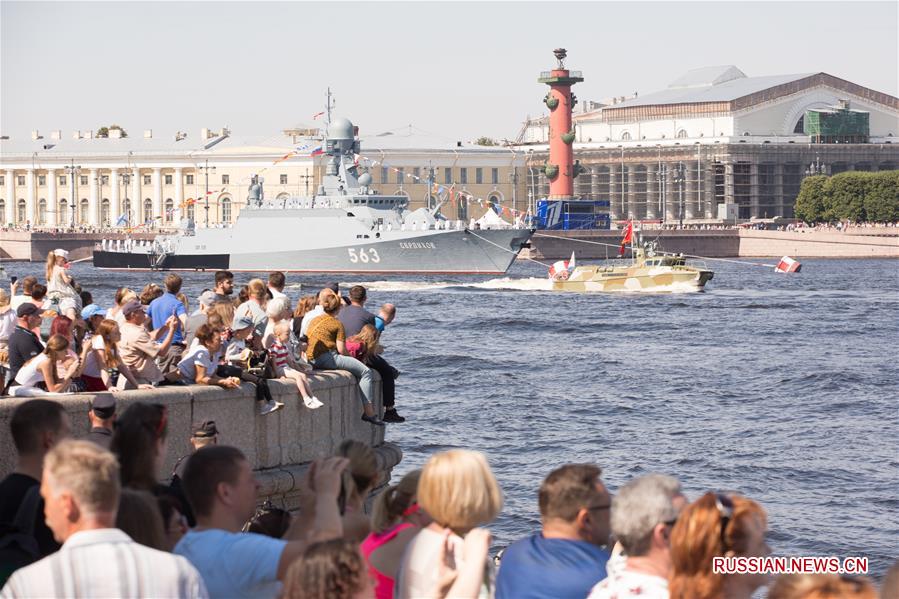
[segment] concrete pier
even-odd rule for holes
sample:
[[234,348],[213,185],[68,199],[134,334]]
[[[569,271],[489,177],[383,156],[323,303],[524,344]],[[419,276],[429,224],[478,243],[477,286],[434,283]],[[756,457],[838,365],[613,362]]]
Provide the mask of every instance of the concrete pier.
[[[744,229],[676,230],[647,230],[643,232],[643,241],[658,239],[661,251],[717,258],[758,257],[780,258],[784,255],[809,258],[899,258],[899,229],[886,227],[878,228],[851,227],[843,232],[834,229],[785,231]],[[620,242],[622,231],[537,231],[531,241],[530,257],[535,259],[555,260],[569,257],[573,251],[581,259],[603,259],[617,257],[617,247]]]
[[95,245],[99,243],[104,239],[125,239],[129,237],[138,240],[152,240],[158,233],[135,233],[128,235],[121,233],[54,233],[38,231],[22,231],[0,230],[0,258],[4,259],[42,262],[46,260],[48,252],[58,248],[68,250],[70,260],[78,260],[91,257]]
[[[382,473],[381,484],[386,483],[393,467],[402,460],[402,452],[398,446],[385,441],[385,427],[374,426],[361,420],[362,409],[355,377],[343,371],[319,371],[309,377],[314,393],[325,404],[317,410],[306,409],[293,383],[270,381],[269,386],[274,397],[285,404],[281,410],[266,416],[257,416],[252,386],[245,384],[239,389],[227,390],[212,386],[163,387],[150,391],[127,391],[115,393],[118,414],[122,413],[128,405],[139,401],[164,404],[168,409],[167,457],[158,474],[160,482],[169,480],[177,459],[190,453],[191,425],[209,419],[216,421],[220,444],[235,446],[246,454],[261,485],[260,500],[271,499],[275,505],[292,509],[297,507],[297,489],[310,462],[317,458],[332,455],[343,439],[355,439],[372,446],[376,452]],[[15,407],[29,399],[8,397],[0,401],[0,479],[10,473],[15,466],[15,451],[9,429],[9,422]],[[95,394],[84,393],[47,397],[65,406],[72,424],[73,437],[84,437],[89,430],[87,412]],[[377,410],[382,404],[380,380],[376,379],[374,403]]]

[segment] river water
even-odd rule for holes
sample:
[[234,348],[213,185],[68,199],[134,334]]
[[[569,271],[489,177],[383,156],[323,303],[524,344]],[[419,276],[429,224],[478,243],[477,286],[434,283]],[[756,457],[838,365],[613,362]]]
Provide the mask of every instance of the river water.
[[[491,527],[497,549],[539,528],[536,491],[547,472],[568,462],[596,462],[612,492],[633,476],[658,471],[679,477],[691,499],[708,490],[733,490],[759,501],[768,512],[770,543],[777,555],[869,556],[873,572],[880,577],[899,552],[899,262],[886,260],[805,260],[801,274],[784,276],[758,266],[715,261],[715,278],[702,293],[602,295],[557,294],[543,290],[545,271],[533,263],[514,264],[507,278],[420,276],[338,276],[341,286],[360,283],[369,287],[369,308],[389,300],[398,306],[398,318],[384,334],[385,355],[400,371],[397,406],[408,422],[388,427],[387,438],[401,445],[406,455],[395,476],[421,465],[434,452],[458,446],[485,451],[505,493],[505,508]],[[161,274],[105,272],[78,263],[73,274],[107,308],[116,286],[140,287]],[[313,292],[333,277],[288,275],[290,297]],[[212,284],[212,273],[182,273],[190,299]],[[10,275],[39,274],[41,264],[5,263]],[[237,281],[244,284],[251,274],[239,273]]]

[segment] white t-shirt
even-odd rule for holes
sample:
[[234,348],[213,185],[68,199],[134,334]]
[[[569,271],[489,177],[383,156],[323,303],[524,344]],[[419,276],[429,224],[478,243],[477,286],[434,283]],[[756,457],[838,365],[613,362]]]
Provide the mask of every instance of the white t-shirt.
[[204,367],[208,376],[215,374],[216,365],[210,355],[208,348],[198,344],[187,352],[179,363],[178,368],[181,374],[183,382],[190,384],[195,384],[197,371],[196,367],[199,365]]
[[49,356],[45,353],[41,353],[21,367],[14,380],[22,387],[34,387],[38,382],[42,382],[44,379],[43,375],[38,368],[42,364],[49,360]]
[[101,378],[101,371],[105,369],[105,364],[101,363],[97,351],[101,351],[105,350],[105,344],[101,335],[93,335],[90,340],[92,351],[87,354],[84,365],[83,374],[96,378]]
[[15,329],[17,320],[16,312],[13,309],[9,309],[5,312],[0,313],[0,347],[4,346],[8,343],[8,339],[14,329]]
[[244,597],[261,598],[275,598],[280,594],[281,584],[277,579],[278,565],[287,541],[252,533],[234,533],[218,529],[198,531],[189,531],[174,548],[173,553],[185,557],[200,573],[204,580],[211,599]]
[[602,580],[593,587],[588,599],[629,599],[633,598],[648,599],[668,599],[669,595],[667,579],[657,576],[631,571],[625,569]]
[[324,313],[324,309],[319,305],[310,311],[305,314],[301,323],[301,336],[307,334],[308,327],[313,320]]

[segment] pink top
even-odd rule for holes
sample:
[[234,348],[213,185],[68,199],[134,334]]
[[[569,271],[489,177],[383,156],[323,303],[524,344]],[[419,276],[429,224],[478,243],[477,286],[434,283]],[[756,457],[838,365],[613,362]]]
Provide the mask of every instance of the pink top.
[[374,551],[394,539],[401,531],[402,531],[415,525],[408,523],[400,523],[382,533],[378,533],[372,532],[364,539],[360,546],[361,551],[366,560],[369,565],[369,570],[375,581],[375,595],[376,599],[392,599],[394,596],[394,590],[395,580],[392,576],[388,576],[375,569],[369,562],[369,558]]

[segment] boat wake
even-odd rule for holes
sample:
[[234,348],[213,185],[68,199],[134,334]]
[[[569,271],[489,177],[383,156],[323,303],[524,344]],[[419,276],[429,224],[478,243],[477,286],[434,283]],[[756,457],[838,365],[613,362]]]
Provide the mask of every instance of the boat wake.
[[[505,277],[474,283],[446,282],[375,281],[355,283],[365,286],[369,291],[388,292],[412,292],[473,289],[493,291],[553,292],[553,283],[550,279],[533,277],[527,278],[511,278]],[[687,283],[674,283],[667,285],[654,286],[650,289],[627,289],[618,291],[594,293],[636,294],[668,294],[691,293],[702,291],[694,285]],[[573,292],[559,292],[563,293],[575,293]]]

